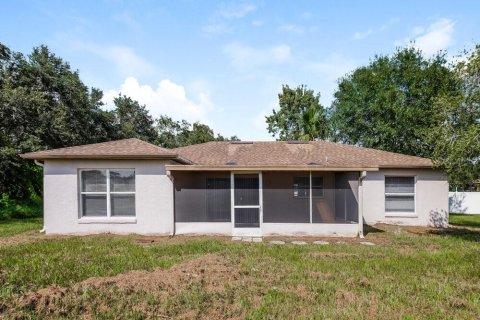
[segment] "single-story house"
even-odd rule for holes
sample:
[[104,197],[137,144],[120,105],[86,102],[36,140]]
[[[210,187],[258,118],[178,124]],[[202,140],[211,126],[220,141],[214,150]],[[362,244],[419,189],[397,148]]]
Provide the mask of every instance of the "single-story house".
[[127,233],[168,235],[179,234],[217,234],[233,236],[300,235],[333,236],[363,236],[363,224],[384,223],[443,227],[448,225],[448,181],[445,173],[434,169],[430,159],[324,141],[212,142],[173,149],[165,149],[137,139],[120,140],[23,154],[24,159],[32,159],[44,168],[44,227],[47,234]]

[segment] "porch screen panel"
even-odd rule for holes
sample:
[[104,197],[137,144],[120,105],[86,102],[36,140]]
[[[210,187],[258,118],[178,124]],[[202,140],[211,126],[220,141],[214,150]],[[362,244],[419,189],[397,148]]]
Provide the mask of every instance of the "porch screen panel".
[[231,218],[231,209],[230,178],[219,178],[221,177],[211,178],[207,177],[206,205],[207,221],[218,222],[229,222]]
[[319,172],[312,172],[312,223],[336,223],[335,210],[335,173],[331,172],[317,173]]
[[230,172],[174,172],[175,200],[175,222],[231,222],[231,207],[230,184]]
[[251,175],[243,174],[241,175],[235,175],[234,182],[235,189],[234,192],[235,201],[235,205],[239,206],[250,205],[259,205],[259,179],[258,175]]
[[[312,172],[312,188],[317,185],[316,189],[312,189],[312,220],[313,223],[330,223],[343,224],[358,223],[358,184],[359,172],[330,172],[318,173]],[[319,177],[323,177],[323,189],[321,183]]]
[[235,208],[235,227],[238,228],[254,228],[259,227],[259,209],[257,208]]
[[336,223],[358,223],[358,186],[359,172],[337,172],[335,175],[335,219]]
[[263,172],[263,222],[268,223],[310,223],[309,184],[309,173],[301,172]]

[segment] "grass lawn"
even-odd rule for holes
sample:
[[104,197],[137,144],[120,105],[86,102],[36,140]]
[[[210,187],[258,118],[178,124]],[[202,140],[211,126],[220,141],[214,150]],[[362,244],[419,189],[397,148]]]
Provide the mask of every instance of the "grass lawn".
[[480,214],[473,215],[471,214],[450,214],[449,217],[449,222],[451,225],[460,226],[475,227],[480,228]]
[[[463,223],[461,227],[441,230],[422,228],[401,228],[389,226],[370,228],[365,240],[377,244],[373,246],[362,245],[359,239],[327,239],[328,245],[312,245],[312,239],[306,238],[308,245],[272,245],[267,238],[264,243],[238,243],[225,238],[201,237],[148,238],[137,236],[123,236],[105,235],[78,237],[34,237],[29,242],[27,233],[20,243],[0,242],[0,318],[35,318],[88,317],[108,319],[113,318],[237,318],[260,319],[305,318],[356,319],[387,318],[414,319],[477,318],[480,313],[480,217],[466,219],[454,216],[455,223]],[[7,234],[6,229],[11,229],[8,223],[0,223],[0,234]]]
[[30,219],[18,219],[4,220],[0,220],[0,237],[6,237],[11,236],[29,231],[40,231],[42,228],[42,222],[43,224],[42,218],[32,218]]

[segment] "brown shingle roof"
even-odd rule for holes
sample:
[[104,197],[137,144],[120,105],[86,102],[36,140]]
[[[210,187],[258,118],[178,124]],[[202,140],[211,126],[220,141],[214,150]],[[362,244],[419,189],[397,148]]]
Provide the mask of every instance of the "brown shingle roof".
[[39,160],[52,159],[173,159],[180,163],[191,164],[202,167],[266,167],[270,168],[281,167],[310,167],[333,168],[381,168],[432,167],[432,161],[429,159],[366,148],[323,141],[314,141],[302,143],[280,141],[258,142],[211,142],[173,149],[165,149],[138,139],[127,139],[86,145],[42,151],[23,154],[22,158]]
[[36,152],[23,154],[22,157],[26,159],[35,159],[39,160],[50,159],[173,159],[177,158],[177,154],[171,150],[159,147],[135,138],[127,139],[107,142],[84,145]]
[[376,168],[431,167],[433,162],[429,159],[389,152],[324,141],[312,141],[303,143],[279,141],[269,142],[236,143],[226,142],[211,142],[173,149],[173,151],[190,160],[196,165],[205,166],[224,166],[228,165],[240,167],[268,167],[309,166],[339,168],[359,167]]

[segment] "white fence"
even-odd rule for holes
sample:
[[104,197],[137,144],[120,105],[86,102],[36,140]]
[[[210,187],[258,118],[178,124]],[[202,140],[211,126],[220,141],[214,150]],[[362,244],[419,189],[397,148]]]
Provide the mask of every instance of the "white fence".
[[480,192],[449,192],[449,209],[450,213],[461,213],[476,214],[480,214]]

